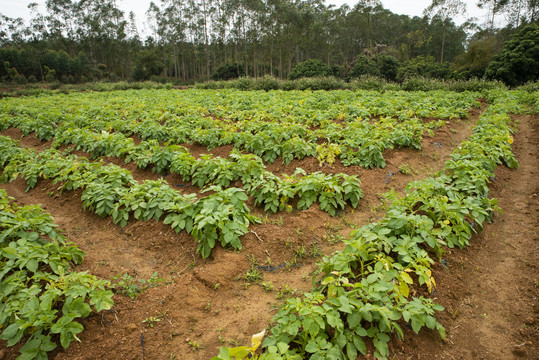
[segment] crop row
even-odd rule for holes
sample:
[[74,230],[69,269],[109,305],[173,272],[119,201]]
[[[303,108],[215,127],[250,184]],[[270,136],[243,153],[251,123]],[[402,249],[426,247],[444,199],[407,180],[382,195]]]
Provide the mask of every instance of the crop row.
[[184,229],[198,241],[197,251],[206,259],[218,240],[223,246],[230,246],[236,249],[241,249],[240,236],[247,233],[249,224],[260,221],[251,214],[245,203],[247,196],[241,189],[233,188],[224,189],[210,188],[216,192],[198,200],[195,194],[182,195],[168,186],[165,180],[136,182],[129,171],[116,165],[91,162],[86,159],[75,156],[62,156],[58,151],[51,149],[38,153],[32,150],[20,148],[14,140],[0,136],[0,167],[4,168],[0,181],[12,181],[21,174],[28,186],[27,190],[34,187],[40,178],[53,180],[53,183],[62,182],[61,190],[83,189],[81,200],[85,209],[90,210],[103,217],[111,215],[115,223],[125,226],[131,216],[138,220],[158,220],[163,216],[165,223],[170,225],[177,233]]
[[120,133],[110,133],[106,131],[94,132],[87,128],[73,127],[72,123],[67,122],[57,127],[40,123],[39,119],[25,121],[21,118],[13,119],[8,126],[4,121],[4,129],[14,124],[26,134],[33,132],[41,139],[48,139],[54,136],[53,146],[75,144],[75,149],[89,152],[92,157],[111,156],[125,159],[126,163],[134,161],[139,168],[144,169],[153,164],[153,171],[163,174],[167,172],[176,173],[185,181],[191,181],[193,185],[202,187],[210,184],[225,188],[234,182],[241,179],[244,189],[255,198],[256,205],[263,205],[266,211],[273,212],[285,209],[293,198],[299,197],[298,210],[307,209],[314,202],[319,201],[322,210],[334,215],[336,211],[344,209],[347,203],[356,208],[359,200],[363,196],[358,177],[343,174],[333,175],[324,175],[316,173],[299,177],[293,176],[282,179],[265,170],[265,166],[257,156],[249,154],[243,155],[236,151],[232,152],[229,159],[205,155],[198,159],[194,158],[185,147],[171,144],[162,147],[154,140],[143,140],[137,146],[132,139]]
[[29,336],[19,350],[21,354],[17,359],[47,359],[47,353],[58,347],[54,339],[58,337],[63,348],[67,348],[73,340],[78,340],[77,336],[84,328],[79,319],[86,317],[93,311],[97,312],[111,308],[113,304],[111,291],[107,289],[109,285],[107,281],[99,280],[86,272],[71,271],[71,264],[79,264],[83,262],[84,253],[74,245],[66,242],[65,237],[58,232],[51,216],[38,206],[30,205],[20,207],[9,197],[4,189],[0,189],[0,326],[3,330],[0,339],[7,341],[7,347],[14,346],[25,336]]
[[[435,317],[435,312],[444,308],[423,296],[410,298],[410,286],[424,286],[429,293],[437,286],[430,269],[436,258],[440,258],[445,246],[461,248],[468,245],[473,233],[479,231],[485,221],[491,221],[494,211],[498,209],[496,199],[488,199],[488,184],[497,165],[504,163],[513,169],[518,166],[511,149],[513,128],[509,113],[520,113],[526,110],[520,93],[494,91],[487,95],[491,105],[482,115],[469,140],[463,142],[437,176],[409,184],[404,198],[392,193],[387,196],[392,202],[383,220],[357,229],[345,243],[345,249],[325,258],[319,269],[321,276],[317,286],[301,298],[289,299],[274,318],[274,326],[263,344],[264,352],[259,358],[267,360],[286,359],[356,359],[359,353],[365,355],[367,350],[365,340],[370,339],[375,349],[374,357],[385,360],[389,354],[388,344],[391,333],[403,338],[402,324],[408,324],[416,333],[423,327],[437,330],[444,339],[445,330]],[[220,354],[213,359],[227,359],[235,349],[220,348]]]
[[185,181],[191,181],[194,186],[202,187],[210,184],[222,188],[228,187],[231,183],[241,180],[247,193],[255,198],[255,205],[263,205],[266,212],[275,212],[285,208],[292,199],[299,198],[298,209],[305,210],[318,201],[322,210],[334,215],[348,204],[355,208],[363,194],[360,188],[360,182],[357,177],[343,174],[327,175],[317,172],[307,175],[300,169],[292,176],[279,177],[266,170],[260,158],[251,154],[242,154],[236,151],[231,152],[229,159],[207,155],[195,159],[186,148],[178,145],[169,145],[162,147],[155,141],[143,141],[136,146],[132,139],[120,134],[104,132],[96,133],[89,130],[70,128],[56,135],[53,145],[74,144],[76,149],[88,152],[94,157],[109,156],[124,158],[127,163],[133,161],[143,169],[152,163],[154,172],[162,174],[166,172],[176,173]]
[[[35,186],[40,177],[63,183],[63,189],[70,190],[83,188],[82,199],[84,207],[102,216],[112,216],[115,223],[125,226],[131,215],[138,220],[160,219],[164,215],[164,222],[171,225],[176,232],[184,230],[192,234],[199,243],[198,250],[203,257],[208,257],[216,242],[238,249],[242,248],[239,237],[246,233],[250,222],[257,222],[256,218],[250,215],[245,203],[247,196],[243,190],[235,188],[224,189],[219,186],[208,187],[216,193],[197,200],[194,194],[183,196],[168,186],[164,180],[136,183],[128,170],[111,164],[93,163],[75,156],[65,157],[53,149],[37,154],[31,150],[19,148],[13,140],[0,136],[0,166],[4,169],[2,181],[12,180],[20,174],[25,178],[29,189]],[[196,160],[177,146],[168,147],[168,152],[155,144],[156,149],[154,155],[148,155],[149,147],[125,149],[128,155],[138,159],[143,158],[156,159],[156,166],[162,166],[165,156],[173,171],[183,168],[193,172],[193,182],[224,179],[227,187],[231,181],[241,178],[248,193],[254,197],[255,203],[263,205],[267,211],[291,209],[290,202],[297,199],[297,209],[306,210],[315,202],[319,202],[321,209],[333,215],[348,204],[356,208],[362,195],[359,178],[342,174],[334,175],[298,173],[282,179],[264,170],[263,165],[247,155],[234,154],[232,161],[220,158],[203,158]],[[88,144],[100,144],[97,140]],[[106,141],[102,144],[115,144]]]
[[211,117],[225,121],[240,122],[244,120],[263,120],[269,122],[281,122],[297,124],[307,127],[323,125],[325,122],[337,119],[347,121],[359,118],[386,117],[394,117],[403,120],[414,117],[450,119],[466,117],[469,109],[474,106],[479,106],[477,99],[482,96],[478,92],[466,92],[458,93],[446,91],[416,92],[394,91],[383,92],[373,91],[271,91],[204,90],[190,89],[182,91],[156,90],[138,90],[84,93],[58,94],[28,98],[5,99],[2,112],[18,114],[29,114],[33,117],[42,116],[46,118],[61,116],[85,117],[108,121],[120,118],[131,120],[156,120],[161,122],[176,118],[189,117]]
[[[374,92],[317,92],[311,93],[277,92],[263,93],[259,92],[211,91],[190,90],[170,93],[154,91],[151,100],[146,92],[136,92],[138,104],[133,103],[132,92],[126,92],[119,96],[105,99],[95,94],[72,94],[66,99],[59,95],[41,98],[31,104],[6,102],[0,109],[4,115],[0,118],[0,129],[15,125],[26,134],[35,128],[37,137],[44,140],[52,137],[55,128],[62,124],[75,128],[89,127],[95,131],[109,131],[121,132],[127,135],[135,134],[145,140],[169,141],[176,144],[195,142],[210,148],[223,145],[233,145],[236,149],[254,153],[270,164],[280,157],[284,163],[307,156],[317,156],[321,162],[329,160],[324,155],[330,146],[333,150],[333,158],[339,157],[345,166],[354,165],[384,167],[385,163],[382,154],[385,149],[402,146],[420,148],[423,132],[444,125],[443,120],[428,123],[418,120],[416,116],[442,118],[465,117],[470,106],[479,106],[476,93],[404,93],[382,94]],[[368,119],[375,116],[381,117],[376,122]],[[448,114],[449,108],[458,113]],[[56,102],[52,109],[53,97]],[[322,141],[327,144],[318,146]]]
[[[89,118],[78,118],[55,123],[48,123],[41,117],[18,116],[5,116],[0,119],[0,129],[6,129],[12,126],[20,129],[25,136],[34,131],[39,140],[48,140],[67,131],[86,129],[96,132],[111,132],[128,136],[135,134],[143,139],[176,144],[195,142],[205,146],[209,149],[225,145],[233,145],[235,149],[250,152],[262,158],[265,162],[272,163],[280,157],[285,165],[296,159],[302,159],[308,156],[315,156],[322,162],[332,163],[339,157],[345,166],[358,165],[369,168],[386,166],[382,153],[389,148],[400,147],[421,148],[421,141],[425,132],[432,132],[431,129],[444,125],[443,121],[424,123],[417,119],[409,119],[402,121],[387,117],[375,121],[359,120],[340,125],[332,122],[319,129],[312,131],[300,125],[271,123],[259,120],[244,121],[243,126],[227,124],[210,118],[193,119],[185,118],[161,124],[153,120],[134,121],[118,120],[104,122]],[[317,145],[318,141],[324,144]]]

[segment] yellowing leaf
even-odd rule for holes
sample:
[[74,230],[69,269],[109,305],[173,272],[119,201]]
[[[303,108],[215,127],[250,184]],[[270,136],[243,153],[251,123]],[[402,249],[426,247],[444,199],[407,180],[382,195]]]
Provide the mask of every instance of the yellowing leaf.
[[408,273],[403,271],[402,273],[401,271],[401,277],[404,282],[408,284],[413,284],[413,280]]
[[246,358],[248,355],[249,357],[250,349],[245,346],[240,346],[242,347],[237,347],[229,349],[229,354],[231,358],[242,359]]
[[409,287],[407,283],[403,281],[402,281],[400,282],[399,283],[399,291],[404,297],[408,297],[409,295]]
[[265,329],[260,332],[256,334],[253,335],[251,339],[252,343],[250,350],[252,352],[256,351],[256,349],[260,346],[265,335],[265,331],[267,331]]

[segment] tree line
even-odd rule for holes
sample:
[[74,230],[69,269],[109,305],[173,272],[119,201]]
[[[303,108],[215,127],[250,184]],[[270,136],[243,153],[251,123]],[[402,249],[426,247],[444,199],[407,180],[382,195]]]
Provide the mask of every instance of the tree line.
[[[270,75],[281,79],[293,78],[318,69],[316,75],[329,75],[347,79],[364,75],[377,75],[392,81],[415,75],[431,76],[441,78],[483,76],[490,62],[516,30],[537,21],[537,0],[480,0],[492,21],[479,28],[473,20],[457,26],[452,19],[466,10],[462,0],[433,0],[421,17],[398,15],[384,8],[379,0],[360,0],[353,6],[336,7],[319,0],[162,0],[150,3],[146,13],[149,33],[142,37],[133,13],[125,14],[114,0],[46,0],[44,12],[40,12],[37,3],[30,4],[31,19],[28,24],[20,18],[10,18],[0,14],[0,75],[3,81],[25,82],[56,81],[71,83],[102,79],[113,80],[128,80],[165,79],[187,84],[212,79],[220,80],[242,76],[259,77]],[[503,16],[509,24],[502,29],[496,29],[494,16]]]

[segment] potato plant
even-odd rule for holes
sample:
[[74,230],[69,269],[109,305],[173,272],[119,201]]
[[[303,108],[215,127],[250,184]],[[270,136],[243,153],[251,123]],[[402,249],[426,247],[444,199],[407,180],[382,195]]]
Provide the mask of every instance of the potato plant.
[[55,333],[59,335],[59,342],[63,348],[67,348],[73,340],[80,340],[76,335],[84,330],[80,320],[91,313],[109,309],[113,306],[112,292],[108,281],[100,280],[86,272],[75,272],[71,266],[81,264],[85,254],[75,246],[67,242],[64,236],[59,232],[50,215],[36,205],[19,206],[8,197],[4,189],[0,189],[0,300],[0,323],[2,327],[1,339],[7,341],[7,347],[13,346],[23,340],[18,359],[48,359],[47,353],[57,348]]

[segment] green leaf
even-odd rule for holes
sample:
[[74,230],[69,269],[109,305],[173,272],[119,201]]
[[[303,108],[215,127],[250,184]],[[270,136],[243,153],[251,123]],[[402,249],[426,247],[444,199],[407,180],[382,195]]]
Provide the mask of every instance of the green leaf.
[[37,271],[39,264],[39,262],[35,259],[30,259],[26,264],[27,269],[34,273]]
[[66,303],[62,309],[62,312],[66,315],[68,314],[75,317],[84,317],[88,316],[91,312],[91,308],[90,305],[84,302],[84,298],[78,298],[74,300],[71,303],[67,302]]
[[321,350],[320,349],[315,339],[310,339],[305,348],[305,351],[311,353],[316,353]]
[[285,354],[288,349],[289,349],[289,345],[283,342],[278,342],[276,345],[279,350],[281,354]]
[[0,336],[0,339],[5,340],[9,340],[15,337],[19,331],[19,326],[17,323],[13,323],[6,328],[4,330]]
[[411,320],[411,324],[413,329],[416,333],[419,333],[420,330],[423,325],[423,323],[417,316],[413,316]]
[[356,359],[358,355],[357,349],[356,348],[354,344],[350,342],[349,341],[346,345],[346,352],[349,359]]
[[367,350],[366,345],[362,338],[357,336],[354,336],[353,339],[354,345],[357,350],[363,355],[366,355]]

